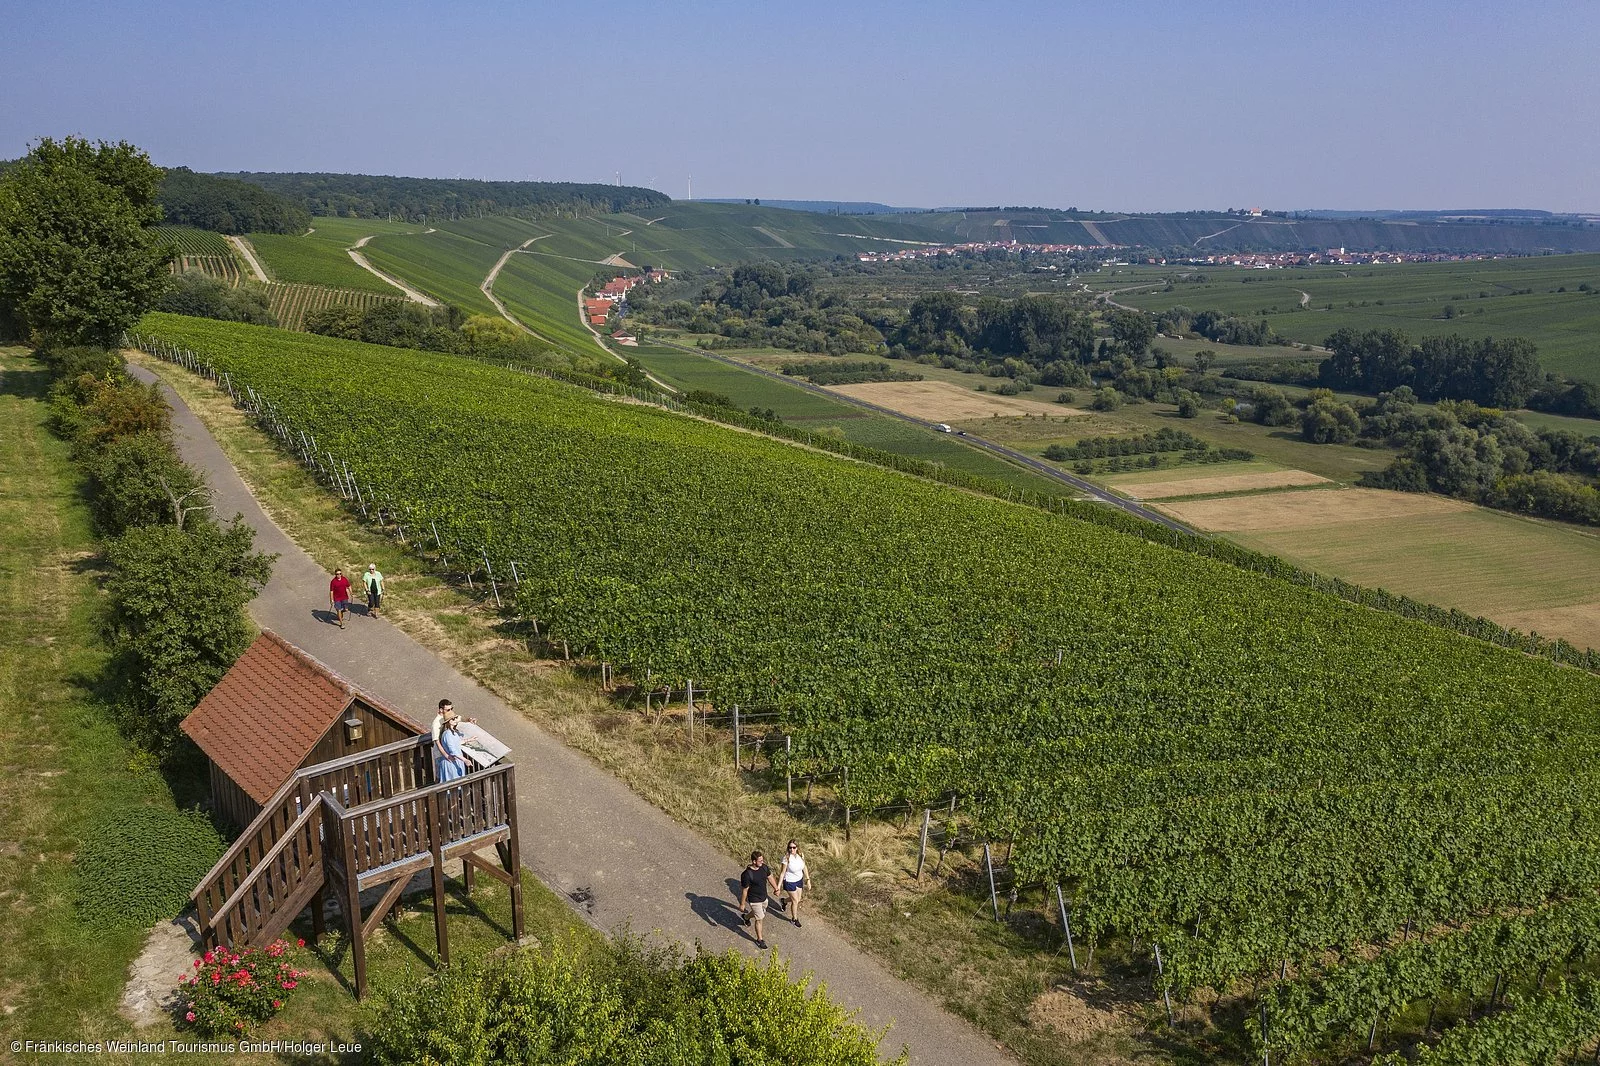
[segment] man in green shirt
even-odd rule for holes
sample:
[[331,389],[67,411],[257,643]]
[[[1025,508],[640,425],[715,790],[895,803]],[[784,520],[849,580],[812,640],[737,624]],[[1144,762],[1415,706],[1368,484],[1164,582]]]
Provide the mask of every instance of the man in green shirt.
[[383,590],[383,576],[374,563],[369,565],[364,577],[367,598],[368,614],[373,617],[378,617],[380,612]]

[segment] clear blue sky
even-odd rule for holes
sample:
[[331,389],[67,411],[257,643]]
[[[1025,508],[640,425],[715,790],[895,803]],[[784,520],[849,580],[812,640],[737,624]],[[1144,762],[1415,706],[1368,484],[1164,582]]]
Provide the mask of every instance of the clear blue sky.
[[40,134],[132,140],[161,163],[205,170],[326,170],[415,175],[610,181],[614,175],[682,197],[691,172],[696,196],[877,200],[902,205],[1040,205],[1107,209],[1529,207],[1600,212],[1600,3],[1453,0],[1071,3],[678,2],[389,4],[158,0],[148,3],[0,2],[0,157],[16,157]]

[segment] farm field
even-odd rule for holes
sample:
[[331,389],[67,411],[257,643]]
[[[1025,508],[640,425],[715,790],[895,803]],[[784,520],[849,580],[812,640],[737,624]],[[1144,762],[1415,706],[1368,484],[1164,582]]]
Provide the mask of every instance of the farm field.
[[1178,470],[1154,470],[1113,475],[1099,480],[1135,499],[1156,500],[1177,497],[1245,492],[1257,490],[1332,484],[1326,479],[1306,471],[1286,469],[1260,461],[1245,461]]
[[[844,804],[939,803],[954,790],[973,832],[990,841],[1018,835],[1012,866],[1020,883],[1064,883],[1078,935],[1093,941],[1161,940],[1168,988],[1179,997],[1206,987],[1222,995],[1290,958],[1300,981],[1336,982],[1412,921],[1431,925],[1590,895],[1600,882],[1600,815],[1588,800],[1600,730],[1585,712],[1600,695],[1600,678],[1074,519],[979,497],[474,363],[250,327],[150,315],[145,328],[193,348],[271,397],[278,416],[313,433],[396,511],[524,571],[517,606],[552,632],[615,664],[649,664],[658,678],[702,677],[716,700],[777,712],[794,744],[787,769],[828,774],[849,767],[834,789]],[[1264,1045],[1322,1036],[1282,1013]],[[1054,916],[1037,895],[1019,904]],[[1480,951],[1473,973],[1499,964]],[[1329,490],[1277,494],[1327,499]]]
[[269,275],[276,281],[315,284],[341,289],[365,291],[396,296],[397,290],[352,261],[346,250],[363,237],[371,235],[419,232],[421,227],[403,226],[378,220],[349,220],[316,218],[311,233],[294,235],[252,234],[248,238]]
[[307,316],[331,306],[350,306],[364,311],[380,304],[401,302],[404,297],[368,291],[342,290],[319,285],[276,282],[269,282],[266,286],[272,311],[277,316],[280,327],[293,330],[303,330]]
[[1579,647],[1600,647],[1600,533],[1577,527],[1500,513],[1442,497],[1343,487],[1334,491],[1288,492],[1162,504],[1162,509],[1191,524],[1321,572],[1491,618],[1511,627],[1565,639]]
[[772,409],[785,423],[809,430],[833,434],[842,439],[931,462],[973,475],[994,478],[1021,489],[1052,495],[1071,495],[1070,487],[1011,464],[938,433],[831,399],[826,396],[681,350],[647,343],[627,352],[665,382],[684,391],[701,389],[726,395],[740,408]]
[[[1276,332],[1293,340],[1318,345],[1336,329],[1402,329],[1414,339],[1456,333],[1477,337],[1517,335],[1533,340],[1547,369],[1578,380],[1600,380],[1600,255],[1568,255],[1453,263],[1401,264],[1271,270],[1202,266],[1120,268],[1081,278],[1097,291],[1142,286],[1116,297],[1117,301],[1152,311],[1180,305],[1196,310],[1214,309],[1245,316],[1263,314]],[[1166,280],[1185,272],[1205,275],[1205,283],[1177,282],[1165,292]],[[1301,292],[1309,294],[1308,306],[1300,307]]]
[[1027,396],[1005,396],[988,392],[980,393],[947,381],[926,380],[915,382],[874,382],[850,385],[830,386],[832,391],[929,421],[954,423],[998,414],[1007,416],[1028,415],[1051,417],[1083,414],[1080,410]]

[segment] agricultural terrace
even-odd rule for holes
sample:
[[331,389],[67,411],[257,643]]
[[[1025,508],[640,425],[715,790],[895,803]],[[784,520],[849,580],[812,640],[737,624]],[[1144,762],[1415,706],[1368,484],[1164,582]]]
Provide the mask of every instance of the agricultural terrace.
[[[575,647],[639,673],[706,684],[715,703],[781,713],[796,772],[834,773],[846,805],[960,803],[990,840],[1015,839],[1019,881],[1062,885],[1080,941],[1136,936],[1164,948],[1162,987],[1177,995],[1286,971],[1329,982],[1405,931],[1593,897],[1600,883],[1599,677],[1092,525],[468,361],[246,326],[152,314],[142,328],[210,359],[236,389],[260,390],[275,417],[348,465],[362,489],[424,538],[521,572],[517,608]],[[1565,959],[1573,945],[1553,935],[1538,948],[1547,961]],[[1267,1029],[1268,1046],[1312,1025],[1305,1019]],[[1413,987],[1368,999],[1396,1010],[1417,994]]]
[[[1600,381],[1600,255],[1592,254],[1444,263],[1395,264],[1262,270],[1216,266],[1174,266],[1107,269],[1083,278],[1096,290],[1124,290],[1114,297],[1118,302],[1155,312],[1182,305],[1196,312],[1213,309],[1240,316],[1263,316],[1275,332],[1295,342],[1319,345],[1337,329],[1400,329],[1416,340],[1455,333],[1475,338],[1521,336],[1533,341],[1547,370],[1578,380]],[[1283,351],[1270,346],[1263,353]]]

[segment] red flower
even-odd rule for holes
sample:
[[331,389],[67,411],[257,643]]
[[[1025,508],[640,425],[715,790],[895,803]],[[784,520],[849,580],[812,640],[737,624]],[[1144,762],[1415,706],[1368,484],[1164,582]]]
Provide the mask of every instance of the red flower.
[[214,959],[215,955],[213,951],[207,951],[203,957],[204,963],[211,963]]
[[303,948],[305,945],[305,941],[302,937],[296,940],[296,946]]
[[274,1000],[273,1005],[274,1009],[281,1009],[283,1005],[282,1000]]
[[187,1012],[185,1016],[185,1020],[192,1023],[196,1020],[196,1015],[192,1010]]
[[199,969],[202,965],[202,961],[200,959],[196,959],[193,964],[195,968]]

